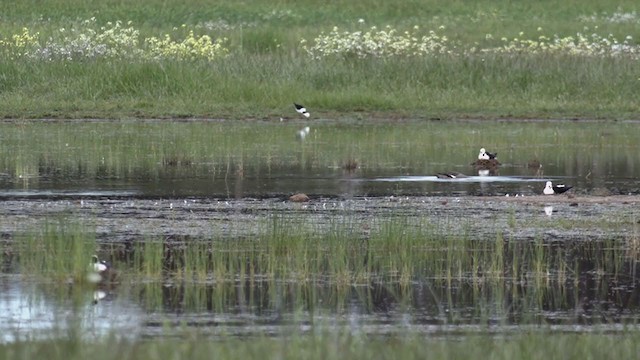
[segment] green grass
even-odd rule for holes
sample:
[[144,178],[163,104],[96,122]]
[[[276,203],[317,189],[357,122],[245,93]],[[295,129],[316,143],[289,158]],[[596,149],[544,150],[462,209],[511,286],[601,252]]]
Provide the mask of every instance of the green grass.
[[217,359],[276,359],[326,359],[339,358],[362,359],[386,359],[390,358],[413,359],[466,359],[471,357],[485,359],[589,359],[612,358],[626,359],[635,358],[639,350],[637,331],[630,330],[619,334],[557,334],[546,336],[535,332],[502,337],[492,337],[488,335],[474,335],[455,340],[444,340],[429,336],[422,336],[418,334],[401,337],[373,337],[355,336],[340,332],[323,333],[313,336],[301,335],[281,338],[231,339],[224,341],[203,340],[195,336],[180,340],[155,340],[135,341],[119,340],[112,338],[94,342],[75,339],[53,341],[19,342],[0,346],[0,357],[15,359],[33,359],[45,355],[50,359],[85,359],[89,357],[97,360],[120,359],[142,359],[173,358],[210,359],[213,353]]
[[53,280],[59,282],[71,281],[84,284],[91,261],[91,257],[97,249],[94,232],[89,230],[89,226],[70,220],[63,215],[58,219],[46,221],[40,228],[18,235],[16,241],[16,251],[18,268],[21,273],[39,279]]
[[[635,1],[623,1],[612,5],[590,0],[579,5],[546,1],[525,4],[502,1],[459,2],[409,1],[391,5],[377,0],[342,1],[319,7],[312,1],[275,3],[257,0],[228,4],[204,4],[196,0],[174,4],[153,0],[125,4],[119,1],[64,2],[54,0],[40,5],[35,13],[30,1],[0,7],[3,33],[14,34],[26,27],[46,38],[62,27],[79,26],[81,20],[97,16],[99,25],[116,20],[131,21],[143,36],[159,36],[176,31],[179,38],[191,28],[200,34],[229,38],[230,57],[209,62],[170,61],[148,62],[113,60],[54,62],[4,59],[0,64],[0,116],[15,118],[55,118],[190,117],[248,119],[275,119],[294,116],[290,102],[297,101],[306,104],[314,118],[460,118],[635,118],[639,111],[635,96],[640,90],[640,73],[635,59],[622,57],[576,56],[540,54],[441,56],[385,60],[381,59],[310,59],[299,46],[301,38],[310,41],[322,31],[330,31],[334,25],[349,31],[370,26],[390,26],[402,30],[418,25],[424,29],[436,29],[461,46],[495,46],[501,44],[500,37],[537,39],[538,35],[575,36],[577,32],[611,34],[622,40],[628,35],[637,38],[640,31],[639,21],[615,22],[606,20],[613,13],[638,11]],[[595,14],[596,21],[580,20]],[[365,25],[356,23],[359,18],[365,18]],[[489,33],[495,40],[485,39]]]
[[150,117],[253,118],[276,120],[281,117],[294,118],[292,101],[304,102],[315,118],[392,118],[447,119],[465,117],[565,118],[570,117],[599,118],[633,118],[639,111],[633,95],[640,91],[640,76],[634,60],[593,58],[584,59],[562,58],[551,59],[541,55],[526,55],[517,60],[503,54],[464,59],[439,58],[390,61],[366,60],[355,63],[327,60],[292,59],[278,55],[233,55],[210,64],[134,64],[122,61],[63,64],[4,63],[0,71],[8,78],[0,100],[2,117],[32,118],[101,117],[105,118]]

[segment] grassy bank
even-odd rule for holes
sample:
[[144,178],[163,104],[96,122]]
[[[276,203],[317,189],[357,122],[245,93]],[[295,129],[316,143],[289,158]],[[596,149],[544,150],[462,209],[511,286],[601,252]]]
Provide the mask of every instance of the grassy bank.
[[399,358],[404,359],[466,359],[471,357],[485,359],[586,359],[615,358],[626,359],[635,358],[639,350],[638,334],[633,330],[620,335],[584,334],[556,334],[552,336],[543,336],[535,333],[514,335],[509,337],[471,336],[449,341],[409,334],[405,337],[370,338],[345,334],[320,334],[314,337],[298,336],[277,339],[261,338],[249,340],[205,341],[196,337],[181,341],[174,340],[129,342],[112,339],[96,342],[86,342],[78,340],[23,342],[0,346],[0,357],[15,359],[29,359],[41,357],[45,353],[50,360],[61,359],[145,359],[172,358],[209,359],[213,354],[220,359],[271,359],[328,359],[332,358],[373,359]]
[[[481,2],[470,4],[407,1],[393,6],[374,0],[331,4],[319,8],[312,2],[273,3],[260,1],[204,6],[196,1],[168,5],[163,2],[149,1],[128,4],[105,2],[71,4],[52,1],[34,11],[27,3],[3,7],[1,31],[5,40],[0,68],[0,116],[36,118],[47,117],[193,117],[274,119],[294,117],[292,101],[307,104],[314,118],[413,117],[417,118],[498,117],[543,117],[635,118],[640,111],[634,97],[640,90],[636,40],[640,35],[635,2],[621,2],[611,9],[595,1],[576,6],[547,2],[524,4]],[[378,51],[358,53],[369,44],[356,34],[371,33]],[[172,41],[160,43],[166,33]],[[123,21],[118,26],[106,22]],[[392,56],[383,52],[395,49]],[[332,34],[334,25],[341,29]]]
[[82,117],[96,118],[159,117],[258,118],[262,119],[297,118],[292,105],[293,100],[304,103],[315,118],[335,118],[402,117],[431,119],[469,117],[489,117],[544,118],[548,117],[633,118],[640,110],[634,97],[640,90],[640,74],[636,60],[603,58],[550,57],[546,55],[526,55],[516,58],[506,55],[460,58],[443,57],[389,61],[374,59],[356,61],[316,60],[292,58],[281,55],[235,55],[210,63],[131,63],[118,60],[86,63],[3,63],[0,71],[10,77],[0,98],[0,114],[5,117],[49,118]]

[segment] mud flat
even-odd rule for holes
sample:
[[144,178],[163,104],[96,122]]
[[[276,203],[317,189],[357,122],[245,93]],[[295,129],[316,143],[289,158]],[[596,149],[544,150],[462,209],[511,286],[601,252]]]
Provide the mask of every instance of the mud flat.
[[123,198],[14,198],[0,202],[0,230],[5,241],[11,241],[15,234],[53,219],[71,219],[81,221],[96,229],[98,243],[132,242],[151,236],[197,240],[201,239],[247,237],[260,233],[274,216],[290,219],[321,232],[330,230],[331,224],[342,223],[373,229],[391,217],[404,217],[415,223],[431,225],[444,234],[464,231],[479,239],[494,239],[497,232],[511,240],[524,240],[539,237],[557,240],[595,240],[604,238],[637,236],[640,216],[640,196],[575,197],[559,196],[498,197],[397,197],[393,196],[369,198],[359,197],[346,199],[313,197],[309,203],[291,203],[283,198],[253,199],[171,198],[155,199]]

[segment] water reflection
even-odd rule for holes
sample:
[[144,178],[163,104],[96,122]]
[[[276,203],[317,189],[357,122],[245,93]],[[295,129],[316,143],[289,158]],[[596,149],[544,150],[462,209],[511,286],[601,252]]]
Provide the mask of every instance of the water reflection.
[[41,339],[72,334],[88,338],[105,336],[111,334],[116,330],[116,334],[123,333],[129,336],[137,336],[140,325],[141,314],[141,308],[128,303],[112,302],[116,295],[87,289],[75,289],[70,286],[57,286],[53,284],[41,284],[25,281],[16,276],[2,276],[0,282],[0,341],[4,342],[28,339]]
[[547,216],[551,216],[553,213],[553,206],[545,206],[544,209],[544,211]]
[[[142,196],[211,196],[228,198],[286,196],[296,192],[326,196],[443,195],[503,195],[507,193],[538,194],[538,189],[519,181],[495,181],[481,187],[414,181],[371,181],[382,178],[397,178],[403,176],[428,177],[446,170],[466,174],[477,173],[479,177],[536,178],[541,180],[569,179],[579,193],[588,194],[596,188],[606,189],[613,194],[639,194],[640,190],[631,179],[640,177],[639,145],[633,136],[638,130],[638,124],[609,124],[610,135],[603,139],[600,124],[494,123],[469,136],[466,123],[412,123],[387,125],[373,124],[365,129],[358,125],[319,124],[310,132],[296,124],[286,124],[146,123],[74,123],[50,124],[44,128],[32,123],[18,128],[10,124],[0,124],[8,151],[0,155],[0,191],[5,197],[28,195],[33,191],[44,196],[62,192],[99,194],[114,191],[127,196],[132,192]],[[492,167],[473,166],[479,142],[490,143],[494,151],[499,151],[501,165]],[[306,136],[303,142],[291,135],[297,132]]]

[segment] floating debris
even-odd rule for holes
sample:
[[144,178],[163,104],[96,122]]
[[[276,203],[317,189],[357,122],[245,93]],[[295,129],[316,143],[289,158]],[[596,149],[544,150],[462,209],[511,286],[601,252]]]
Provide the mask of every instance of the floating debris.
[[302,193],[296,193],[298,194],[291,195],[288,199],[292,202],[306,202],[310,201],[310,199],[306,194]]

